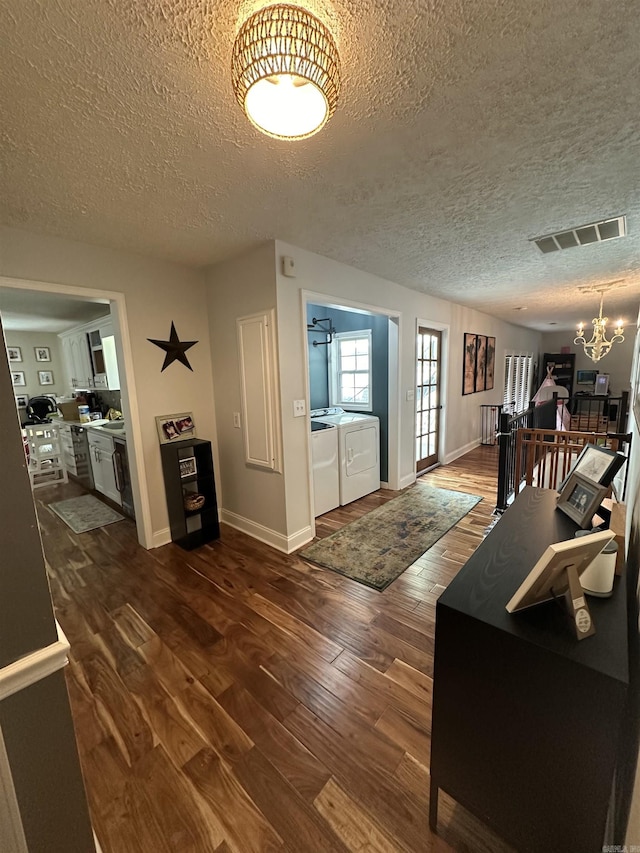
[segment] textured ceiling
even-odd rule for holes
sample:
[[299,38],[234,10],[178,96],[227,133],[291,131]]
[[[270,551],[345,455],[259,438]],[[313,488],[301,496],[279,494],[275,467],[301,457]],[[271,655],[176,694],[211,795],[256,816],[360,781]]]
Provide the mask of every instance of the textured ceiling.
[[[514,322],[548,330],[592,318],[598,298],[581,295],[577,286],[623,279],[604,302],[608,315],[635,321],[640,300],[640,91],[638,76],[640,20],[634,0],[539,0],[308,0],[304,5],[330,25],[342,56],[343,85],[337,113],[321,133],[303,142],[287,143],[260,135],[243,116],[231,92],[229,66],[233,38],[241,20],[264,3],[206,0],[2,0],[0,13],[3,46],[0,70],[1,219],[5,224],[202,266],[216,262],[275,237],[412,287],[481,309]],[[528,241],[535,236],[625,213],[629,237],[545,256]]]

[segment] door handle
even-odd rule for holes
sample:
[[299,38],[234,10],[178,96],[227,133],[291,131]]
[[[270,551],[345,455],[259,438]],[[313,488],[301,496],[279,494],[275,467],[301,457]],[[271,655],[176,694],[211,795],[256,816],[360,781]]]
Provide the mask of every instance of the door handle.
[[119,468],[117,462],[119,458],[115,449],[111,455],[116,489],[120,494],[123,490],[123,487],[121,485]]

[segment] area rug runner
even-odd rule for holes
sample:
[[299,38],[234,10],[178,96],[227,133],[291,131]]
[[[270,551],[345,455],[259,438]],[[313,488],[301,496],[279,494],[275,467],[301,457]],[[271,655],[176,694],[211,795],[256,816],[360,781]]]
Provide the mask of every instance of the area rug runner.
[[76,533],[81,533],[123,520],[124,516],[112,509],[93,495],[84,495],[79,497],[72,498],[49,504],[49,508],[56,514]]
[[417,484],[413,488],[347,525],[335,533],[314,543],[300,552],[300,556],[314,563],[331,569],[378,590],[383,590],[449,530],[481,500],[480,496]]

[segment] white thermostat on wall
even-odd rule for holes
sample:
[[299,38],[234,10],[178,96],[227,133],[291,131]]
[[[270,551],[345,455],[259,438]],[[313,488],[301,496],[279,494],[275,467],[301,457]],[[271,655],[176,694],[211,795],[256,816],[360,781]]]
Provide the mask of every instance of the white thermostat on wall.
[[283,256],[282,261],[282,272],[284,276],[289,277],[296,277],[295,266],[295,262],[293,258],[289,256]]

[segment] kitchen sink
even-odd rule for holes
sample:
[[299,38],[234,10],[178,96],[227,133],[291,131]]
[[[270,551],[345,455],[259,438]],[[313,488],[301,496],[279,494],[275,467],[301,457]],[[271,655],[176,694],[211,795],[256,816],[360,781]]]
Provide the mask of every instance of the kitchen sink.
[[101,425],[101,428],[111,431],[117,432],[123,432],[125,429],[125,423],[122,421],[114,421],[106,423]]

